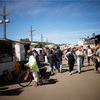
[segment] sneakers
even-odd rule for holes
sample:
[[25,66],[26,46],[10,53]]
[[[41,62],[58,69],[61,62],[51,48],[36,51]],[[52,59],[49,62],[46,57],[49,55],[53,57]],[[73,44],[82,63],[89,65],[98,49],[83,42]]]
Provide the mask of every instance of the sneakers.
[[73,73],[73,71],[71,71],[70,74],[71,76]]
[[100,72],[98,71],[95,72],[98,74],[100,74]]
[[51,73],[51,76],[55,74],[53,73]]
[[80,74],[81,74],[81,72],[77,72]]

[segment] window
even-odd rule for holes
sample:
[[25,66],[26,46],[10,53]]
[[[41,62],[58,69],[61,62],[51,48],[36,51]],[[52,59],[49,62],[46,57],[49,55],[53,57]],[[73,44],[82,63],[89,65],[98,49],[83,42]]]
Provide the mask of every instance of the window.
[[7,41],[0,41],[0,63],[11,61],[13,60],[12,49],[12,43],[11,43]]

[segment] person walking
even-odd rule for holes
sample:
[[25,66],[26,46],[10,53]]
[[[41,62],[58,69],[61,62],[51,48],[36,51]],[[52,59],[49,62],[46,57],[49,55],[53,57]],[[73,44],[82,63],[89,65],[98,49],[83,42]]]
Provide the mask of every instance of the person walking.
[[84,67],[84,63],[85,55],[85,48],[84,50],[83,46],[81,46],[81,51],[83,52],[82,61],[82,67]]
[[86,50],[88,62],[88,66],[90,66],[90,58],[93,62],[93,49],[89,46],[91,45],[88,45]]
[[[99,64],[98,59],[99,52],[98,48],[99,50],[99,46],[100,44],[97,44],[94,49],[93,58],[95,69],[95,71],[98,75],[100,73],[98,69],[99,68]],[[98,53],[97,51],[98,50]]]
[[59,46],[58,45],[56,52],[55,51],[55,55],[57,62],[57,66],[58,72],[60,72],[61,74],[62,70],[62,55],[63,55],[62,51],[61,51]]
[[81,51],[81,47],[80,45],[77,49],[76,53],[77,57],[77,62],[78,72],[80,75],[81,71],[82,63],[83,52]]
[[71,76],[73,73],[73,69],[75,61],[74,54],[73,56],[72,48],[69,48],[67,51],[66,55],[68,59],[69,71]]
[[98,69],[100,66],[100,44],[98,44],[98,48],[96,52],[97,58],[96,69],[96,73],[100,73],[100,71]]
[[54,63],[55,69],[53,70],[58,71],[57,64],[56,54],[55,56],[56,49],[54,48],[52,49],[54,56]]
[[54,55],[52,50],[50,50],[47,56],[48,61],[49,63],[51,74],[52,75],[54,75]]

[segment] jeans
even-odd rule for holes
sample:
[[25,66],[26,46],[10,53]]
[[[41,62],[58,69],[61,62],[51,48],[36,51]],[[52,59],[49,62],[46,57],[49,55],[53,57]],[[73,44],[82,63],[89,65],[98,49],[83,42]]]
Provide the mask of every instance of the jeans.
[[82,58],[80,57],[78,57],[77,60],[78,72],[81,72],[82,62]]
[[62,72],[62,61],[57,61],[57,64],[58,72]]
[[52,75],[54,72],[54,63],[49,63],[50,68],[51,72]]

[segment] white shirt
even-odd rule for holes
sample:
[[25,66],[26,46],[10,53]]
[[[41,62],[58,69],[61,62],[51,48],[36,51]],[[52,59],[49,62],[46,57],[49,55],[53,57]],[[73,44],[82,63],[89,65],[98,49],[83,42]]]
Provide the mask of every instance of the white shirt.
[[91,49],[87,49],[87,54],[88,56],[92,56],[92,50]]
[[76,53],[77,56],[83,56],[83,52],[81,50],[77,50]]
[[81,50],[78,50],[76,51],[77,59],[82,59],[83,53]]

